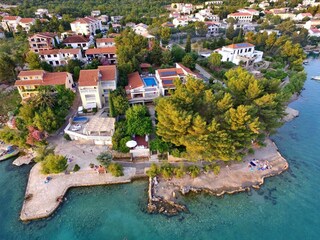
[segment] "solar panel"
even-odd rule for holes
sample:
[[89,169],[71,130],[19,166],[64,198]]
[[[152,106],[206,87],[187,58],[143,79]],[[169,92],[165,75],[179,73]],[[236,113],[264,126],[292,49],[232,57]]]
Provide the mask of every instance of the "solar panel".
[[173,80],[163,80],[163,84],[173,84]]
[[178,74],[175,72],[177,71],[169,71],[167,72],[162,72],[159,74],[163,77],[166,76],[170,76]]

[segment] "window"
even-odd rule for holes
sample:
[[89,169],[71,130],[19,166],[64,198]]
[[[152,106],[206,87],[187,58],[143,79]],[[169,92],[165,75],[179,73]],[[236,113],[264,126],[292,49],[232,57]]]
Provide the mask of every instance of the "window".
[[48,58],[51,58],[51,55],[48,55]]
[[250,48],[249,47],[248,52],[251,52],[252,50],[252,48]]
[[51,61],[48,62],[50,63],[48,64],[53,65],[53,62]]
[[56,65],[59,65],[59,61],[55,61]]
[[55,54],[52,56],[57,57],[57,55]]

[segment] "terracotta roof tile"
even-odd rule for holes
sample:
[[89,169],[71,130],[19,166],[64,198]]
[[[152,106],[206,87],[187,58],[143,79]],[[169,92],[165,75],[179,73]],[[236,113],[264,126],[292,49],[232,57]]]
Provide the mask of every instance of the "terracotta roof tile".
[[82,35],[72,35],[74,36],[70,36],[64,39],[63,42],[64,43],[85,43],[89,42],[89,39],[85,37]]
[[79,81],[79,86],[96,86],[98,81],[99,73],[98,69],[94,69],[92,70],[82,70],[81,69],[78,83]]
[[95,48],[90,49],[86,50],[86,55],[91,54],[115,54],[116,52],[116,47],[114,46],[110,46],[112,47]]
[[41,85],[45,86],[50,85],[65,85],[67,79],[68,73],[66,72],[56,72],[52,73],[46,72],[42,70],[35,70],[31,71],[23,71],[17,76],[19,77],[34,76],[38,75],[42,75],[42,78],[37,80],[17,80],[15,83],[16,86],[35,85]]
[[140,76],[139,73],[140,72],[133,72],[135,73],[128,74],[128,85],[126,86],[126,90],[134,89],[135,88],[143,87],[144,85],[143,81]]
[[104,81],[112,81],[116,80],[116,72],[117,70],[115,65],[111,65],[107,66],[99,66],[98,69],[101,75],[102,75],[101,80]]
[[96,43],[115,43],[115,42],[114,38],[98,38],[97,40],[96,38]]
[[230,48],[236,49],[241,48],[254,47],[254,45],[250,43],[239,43],[235,44],[232,44],[225,47]]
[[26,24],[34,22],[36,20],[33,18],[21,18],[19,22],[20,23]]
[[9,21],[14,21],[18,19],[20,17],[18,16],[4,16],[2,20]]
[[80,51],[81,50],[76,48],[74,49],[58,49],[44,50],[40,50],[39,53],[41,55],[58,54],[60,53],[63,54],[78,54]]

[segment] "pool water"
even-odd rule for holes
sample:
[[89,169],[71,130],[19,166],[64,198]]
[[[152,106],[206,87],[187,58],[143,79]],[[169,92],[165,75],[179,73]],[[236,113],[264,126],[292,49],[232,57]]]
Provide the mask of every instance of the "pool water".
[[145,84],[145,86],[149,87],[150,86],[157,86],[157,85],[156,81],[154,77],[146,77],[148,78],[143,78],[143,80]]
[[89,121],[89,118],[85,117],[74,117],[73,120],[74,123],[82,123],[83,122],[84,123]]

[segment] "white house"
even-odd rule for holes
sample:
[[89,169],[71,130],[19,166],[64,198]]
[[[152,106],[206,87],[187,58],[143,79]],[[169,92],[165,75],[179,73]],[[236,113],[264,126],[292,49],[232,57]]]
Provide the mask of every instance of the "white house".
[[96,44],[97,48],[110,47],[115,46],[115,39],[113,38],[100,38],[96,39]]
[[204,23],[207,25],[208,30],[207,35],[210,36],[215,36],[219,35],[219,29],[221,28],[221,24],[218,22],[208,21]]
[[28,38],[30,49],[36,53],[42,50],[48,50],[52,49],[57,46],[55,45],[60,43],[59,39],[56,33],[36,33]]
[[93,17],[97,17],[101,15],[101,11],[99,10],[95,10],[91,11],[91,16]]
[[313,17],[311,13],[300,13],[296,15],[294,19],[296,21],[301,21],[305,18],[308,17],[310,19],[314,18]]
[[315,6],[320,5],[320,2],[315,0],[303,0],[302,5],[307,6]]
[[119,23],[123,17],[124,16],[111,16],[111,21],[114,23]]
[[308,29],[308,30],[313,28],[317,28],[317,26],[320,26],[320,19],[313,19],[315,20],[311,20],[307,21],[304,25],[304,28]]
[[24,31],[29,32],[29,31],[31,27],[31,26],[35,24],[35,19],[33,18],[21,18],[19,22],[19,24],[22,28]]
[[2,28],[7,31],[13,31],[15,32],[17,28],[18,24],[19,26],[19,22],[21,18],[22,17],[16,16],[4,16],[2,19]]
[[186,80],[186,77],[189,75],[196,77],[196,75],[188,68],[182,65],[183,64],[176,63],[176,64],[175,68],[159,69],[155,71],[155,75],[159,89],[160,93],[162,96],[166,96],[170,94],[169,91],[175,89],[174,82],[175,79],[179,79],[183,82],[187,81]]
[[233,18],[239,22],[237,23],[241,23],[252,22],[253,18],[253,15],[248,13],[241,13],[237,12],[239,13],[233,13],[228,15],[227,18]]
[[175,9],[175,11],[185,14],[191,14],[191,13],[193,10],[194,9],[193,4],[185,3],[172,3],[171,6],[172,9]]
[[255,50],[255,46],[253,44],[247,43],[240,43],[236,44],[232,44],[227,46],[225,46],[220,49],[215,50],[215,52],[219,53],[222,57],[221,61],[225,62],[228,61],[232,62],[237,65],[239,65],[241,61],[242,62],[246,63],[248,65],[252,65],[250,64],[262,61],[263,53],[263,52]]
[[98,69],[88,70],[81,70],[79,78],[79,91],[81,98],[83,107],[86,109],[97,107],[97,108],[101,108],[105,105],[108,100],[108,94],[110,90],[115,90],[117,82],[118,76],[117,69],[115,65],[108,66],[99,66]]
[[109,47],[93,48],[86,50],[85,54],[88,61],[90,61],[95,58],[98,58],[100,61],[105,63],[106,64],[116,64],[116,48],[115,46],[111,46]]
[[35,12],[36,17],[41,18],[42,18],[46,15],[47,17],[49,14],[49,13],[48,9],[44,9],[40,8]]
[[71,23],[71,30],[77,34],[91,35],[96,33],[96,30],[102,30],[102,25],[100,20],[90,16],[82,18],[80,18]]
[[172,22],[172,24],[176,27],[182,26],[183,27],[188,25],[190,21],[191,23],[192,19],[191,19],[187,16],[183,16],[183,17],[174,18]]
[[195,14],[195,18],[199,21],[203,21],[201,22],[208,21],[219,21],[220,19],[218,15],[214,15],[211,13],[211,9],[210,8],[206,8],[201,10]]
[[81,49],[54,49],[50,50],[43,50],[39,52],[39,56],[42,62],[43,61],[44,61],[53,66],[62,66],[67,64],[69,60],[78,60],[82,61],[84,60],[82,56]]
[[89,46],[94,44],[93,40],[91,40],[88,38],[82,35],[73,35],[64,39],[63,42],[66,46],[74,48],[83,48],[81,49],[86,50],[90,47]]
[[310,29],[308,30],[310,38],[311,37],[320,37],[320,29],[314,28],[312,29]]
[[144,77],[139,75],[139,72],[135,72],[128,75],[128,84],[125,88],[128,99],[130,103],[137,103],[152,102],[155,98],[159,97],[160,93],[159,89],[158,84],[154,76],[144,76]]
[[237,10],[239,13],[246,13],[250,14],[254,16],[259,16],[260,12],[257,10],[249,8],[245,8]]
[[148,29],[148,25],[141,23],[140,23],[136,25],[132,28],[135,33],[139,35],[143,36],[149,39],[152,38],[156,38],[153,35],[149,34]]

